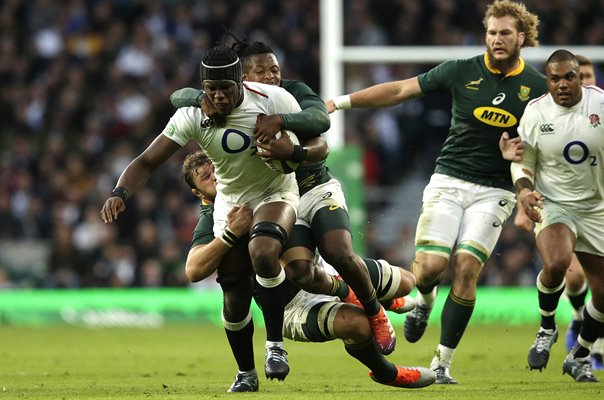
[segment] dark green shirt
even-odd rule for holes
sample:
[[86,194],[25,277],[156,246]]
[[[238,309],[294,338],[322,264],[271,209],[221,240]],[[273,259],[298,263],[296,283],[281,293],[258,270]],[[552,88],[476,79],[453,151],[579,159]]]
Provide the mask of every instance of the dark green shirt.
[[203,244],[208,244],[214,239],[213,226],[214,221],[213,218],[214,205],[201,204],[200,209],[198,221],[196,226],[193,232],[193,236],[191,246],[192,247]]
[[324,102],[309,86],[300,81],[283,79],[281,82],[281,87],[290,93],[297,101],[302,109],[299,113],[281,114],[284,128],[295,132],[298,137],[303,140],[318,136],[330,128],[330,119]]
[[510,163],[502,158],[498,145],[501,134],[506,131],[513,137],[527,102],[544,94],[547,90],[544,76],[521,59],[519,67],[505,76],[487,66],[485,60],[486,54],[466,59],[453,60],[442,63],[426,73],[419,75],[419,82],[422,92],[426,94],[448,90],[452,96],[452,117],[449,132],[436,163],[435,172],[444,174],[482,185],[501,188],[514,191],[510,173]]

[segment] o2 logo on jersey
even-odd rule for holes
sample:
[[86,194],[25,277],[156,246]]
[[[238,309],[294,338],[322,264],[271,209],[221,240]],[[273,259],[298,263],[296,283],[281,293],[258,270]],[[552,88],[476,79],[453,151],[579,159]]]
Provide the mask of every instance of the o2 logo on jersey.
[[505,99],[506,97],[505,93],[501,92],[503,93],[498,93],[496,97],[492,100],[492,104],[494,105],[498,105],[502,103]]
[[223,134],[222,140],[221,144],[223,149],[226,153],[233,154],[239,153],[244,151],[249,148],[251,142],[251,138],[246,134],[240,131],[233,129],[227,129]]
[[582,163],[589,158],[591,166],[598,166],[597,160],[595,156],[589,156],[589,150],[586,144],[580,141],[572,141],[567,144],[564,148],[563,153],[565,160],[571,164],[577,165]]

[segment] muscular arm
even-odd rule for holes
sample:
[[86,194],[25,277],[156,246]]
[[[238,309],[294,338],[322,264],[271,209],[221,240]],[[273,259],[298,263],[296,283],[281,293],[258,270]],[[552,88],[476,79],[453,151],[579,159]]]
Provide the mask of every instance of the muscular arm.
[[325,104],[321,98],[306,85],[301,82],[296,82],[297,86],[296,90],[292,89],[290,92],[297,100],[302,110],[298,113],[281,114],[283,128],[294,131],[300,139],[304,140],[317,136],[326,131],[330,128],[330,119]]
[[528,217],[535,222],[540,222],[542,217],[537,209],[542,208],[543,197],[540,193],[535,191],[534,181],[535,177],[536,164],[537,154],[535,149],[531,146],[526,145],[525,152],[522,161],[512,162],[510,168],[512,177],[517,195],[518,202],[522,205]]
[[[202,243],[192,246],[188,254],[185,266],[185,272],[188,279],[193,282],[197,282],[206,278],[212,274],[219,266],[227,254],[233,247],[229,246],[224,240],[215,237],[208,243]],[[251,226],[252,218],[252,210],[246,205],[233,207],[227,217],[227,229],[231,231],[236,237],[240,238],[246,235]],[[240,245],[247,246],[238,242],[235,246]],[[207,229],[212,229],[209,225]]]
[[396,105],[410,99],[419,97],[423,94],[419,82],[418,77],[414,77],[408,79],[383,83],[372,86],[349,94],[349,104],[342,100],[347,96],[341,96],[337,98],[328,100],[326,103],[327,108],[330,113],[337,109],[358,108],[381,108]]
[[303,164],[313,164],[324,160],[328,157],[329,151],[327,141],[321,136],[307,140],[303,143],[303,147],[306,148],[307,152],[306,156],[302,163]]
[[[151,174],[181,147],[181,146],[161,133],[145,150],[128,165],[119,178],[116,187],[122,187],[126,189],[130,195],[146,183]],[[109,223],[116,219],[125,209],[125,203],[123,199],[119,197],[110,197],[103,206],[101,212],[101,217],[105,223]]]

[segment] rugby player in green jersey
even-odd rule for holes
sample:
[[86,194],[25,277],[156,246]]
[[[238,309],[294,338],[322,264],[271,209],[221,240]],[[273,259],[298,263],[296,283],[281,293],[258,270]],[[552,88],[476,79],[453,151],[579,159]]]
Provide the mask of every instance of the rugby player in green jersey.
[[[268,115],[258,119],[255,132],[259,147],[264,149],[263,157],[273,157],[279,159],[293,159],[301,163],[295,173],[301,200],[294,232],[283,251],[281,262],[288,267],[288,277],[301,287],[313,293],[332,294],[363,307],[368,315],[378,347],[386,355],[394,350],[396,338],[392,327],[371,283],[367,264],[376,264],[375,260],[362,258],[353,252],[349,217],[340,183],[330,174],[325,164],[326,153],[321,159],[319,149],[327,149],[324,139],[316,136],[327,129],[323,126],[326,117],[329,125],[329,118],[323,101],[305,84],[299,81],[281,79],[279,63],[272,49],[262,42],[246,43],[236,38],[235,49],[242,59],[244,80],[279,86],[287,90],[296,98],[302,109],[299,113]],[[316,247],[329,264],[333,265],[353,291],[343,282],[333,277],[327,288],[324,280],[318,280],[313,275],[311,266]],[[186,88],[175,92],[170,96],[174,107],[201,106],[206,115],[211,114],[209,106],[198,89]],[[273,141],[269,139],[281,129],[293,130],[304,143],[303,147],[294,145],[287,139]],[[403,299],[399,298],[392,302],[385,303],[387,309],[396,311],[403,306]]]
[[520,48],[537,46],[538,18],[527,10],[523,4],[505,0],[497,0],[488,6],[484,18],[486,53],[471,58],[446,61],[427,72],[412,78],[380,84],[326,101],[329,113],[338,109],[388,107],[419,96],[448,90],[452,96],[452,118],[449,132],[436,163],[435,171],[423,194],[423,207],[416,229],[416,256],[411,268],[417,279],[418,292],[416,309],[407,315],[405,323],[405,336],[408,341],[415,342],[420,339],[425,331],[436,296],[437,286],[448,265],[454,269],[452,286],[441,314],[441,337],[430,367],[438,374],[437,383],[446,384],[458,383],[450,375],[449,370],[454,352],[457,348],[473,312],[476,299],[476,285],[481,268],[490,256],[501,232],[503,224],[512,212],[515,200],[509,169],[510,163],[502,158],[498,143],[503,132],[515,129],[528,101],[546,92],[544,76],[520,58]]
[[[213,236],[213,201],[216,195],[216,180],[212,163],[202,151],[187,155],[180,173],[191,188],[193,194],[201,199],[200,217],[194,231],[190,250],[186,263],[186,274],[190,280],[196,282],[206,278],[220,268],[219,280],[224,289],[225,279],[230,277],[230,284],[241,287],[242,303],[249,307],[246,311],[247,317],[240,323],[225,323],[225,329],[239,370],[228,392],[258,392],[259,384],[254,364],[252,336],[253,324],[249,310],[253,281],[253,271],[245,243],[252,220],[252,210],[245,205],[233,207],[228,214],[228,229],[237,239],[232,243]],[[370,369],[370,378],[381,384],[405,388],[420,388],[434,383],[437,375],[428,368],[398,366],[387,360],[379,350],[373,337],[368,317],[358,306],[344,303],[336,297],[309,293],[298,288],[286,281],[288,285],[283,328],[284,336],[292,340],[307,342],[323,342],[340,338],[343,342],[346,352]],[[413,274],[381,261],[368,265],[372,286],[379,296],[391,300],[408,294],[414,286]],[[235,276],[225,275],[225,266],[235,266],[237,271]],[[313,264],[314,273],[327,275],[326,270]],[[287,276],[291,275],[291,263],[285,267]]]

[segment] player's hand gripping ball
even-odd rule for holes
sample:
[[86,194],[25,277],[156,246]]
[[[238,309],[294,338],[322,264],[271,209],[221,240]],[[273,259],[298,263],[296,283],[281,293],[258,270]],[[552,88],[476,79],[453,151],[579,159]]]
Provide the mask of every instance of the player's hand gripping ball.
[[258,153],[268,167],[279,173],[286,174],[294,172],[298,167],[299,163],[291,160],[283,160],[287,155],[291,155],[292,147],[300,144],[298,137],[291,131],[283,129],[273,137],[270,142],[263,145],[263,149],[260,144],[257,148]]

